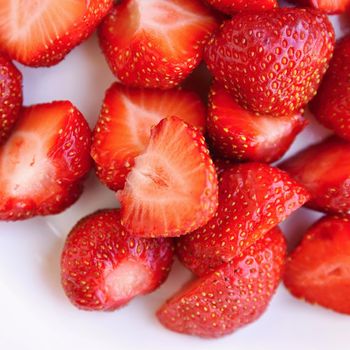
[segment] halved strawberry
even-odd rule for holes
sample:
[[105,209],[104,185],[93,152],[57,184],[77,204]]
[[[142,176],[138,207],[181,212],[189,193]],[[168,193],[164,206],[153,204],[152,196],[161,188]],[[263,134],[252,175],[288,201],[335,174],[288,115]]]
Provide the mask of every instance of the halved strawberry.
[[163,325],[172,331],[204,337],[219,337],[233,332],[239,328],[254,321],[262,315],[266,309],[281,279],[286,253],[286,243],[281,231],[276,227],[231,262],[221,266],[216,270],[195,281],[181,291],[163,305],[157,313],[158,318]]
[[139,87],[168,88],[174,87],[187,77],[190,73],[201,61],[204,47],[211,34],[217,27],[217,22],[208,9],[198,0],[126,0],[117,4],[101,25],[99,33],[101,46],[110,67],[114,74],[125,84]]
[[309,6],[323,11],[324,12],[332,14],[345,12],[349,7],[350,3],[350,1],[348,0],[296,0],[296,2],[300,4],[305,6]]
[[6,0],[0,0],[0,48],[8,53],[10,57],[24,64],[31,66],[50,66],[57,63],[63,59],[67,53],[91,34],[101,20],[107,13],[113,4],[113,0],[44,0],[40,1]]
[[314,304],[318,304],[342,313],[350,314],[350,226],[349,217],[345,217],[325,216],[314,224],[307,232],[300,244],[291,255],[288,260],[285,273],[284,282],[287,287],[293,295]]
[[69,101],[56,101],[51,103],[41,104],[23,108],[18,121],[11,135],[5,144],[0,147],[0,220],[14,220],[25,219],[37,215],[46,215],[56,213],[61,211],[73,203],[78,197],[82,190],[82,184],[80,183],[89,170],[91,165],[89,153],[91,141],[90,128],[82,115]]
[[70,232],[64,246],[61,259],[61,279],[64,290],[67,296],[74,305],[81,309],[90,310],[113,310],[124,305],[137,295],[150,293],[166,280],[173,260],[173,249],[172,240],[163,238],[150,239],[131,237],[125,230],[120,222],[120,210],[105,209],[92,214],[80,220]]
[[210,270],[214,270],[223,263],[229,262],[245,249],[253,244],[270,230],[285,219],[294,211],[303,205],[309,198],[308,192],[299,184],[290,178],[288,174],[278,169],[262,163],[244,163],[246,164],[233,165],[222,173],[219,178],[219,206],[215,215],[208,223],[192,233],[177,240],[177,254],[181,262],[192,271],[199,276],[206,274]]
[[272,9],[278,6],[277,0],[206,0],[209,4],[218,10],[224,13],[229,14],[234,14],[240,11],[250,11],[267,10]]
[[205,224],[213,217],[218,205],[218,190],[216,173],[202,134],[197,130],[175,117],[171,117],[162,120],[158,125],[152,128],[150,141],[144,153],[135,158],[135,164],[127,178],[125,188],[117,194],[121,203],[122,211],[122,224],[136,236],[156,237],[161,236],[180,236],[196,229]]
[[211,89],[209,100],[208,127],[208,134],[212,145],[217,153],[224,157],[242,160],[269,162],[277,161],[288,149],[294,140],[296,136],[307,124],[306,120],[299,114],[277,118],[269,116],[257,115],[244,109],[237,104],[227,90],[215,82]]
[[310,200],[306,206],[318,210],[331,213],[350,213],[350,143],[336,137],[331,137],[304,150],[303,150],[278,166],[286,171],[293,177],[307,188],[311,195]]
[[22,75],[21,73],[10,60],[7,56],[0,54],[0,144],[2,144],[8,137],[12,128],[17,120],[22,103]]
[[173,90],[165,91],[130,88],[114,83],[107,91],[98,121],[94,130],[91,154],[96,164],[97,174],[101,181],[113,190],[123,189],[125,182],[125,178],[134,164],[134,158],[144,151],[148,144],[150,137],[150,130],[164,118],[175,115],[204,132],[206,111],[204,105],[196,94],[179,90]]

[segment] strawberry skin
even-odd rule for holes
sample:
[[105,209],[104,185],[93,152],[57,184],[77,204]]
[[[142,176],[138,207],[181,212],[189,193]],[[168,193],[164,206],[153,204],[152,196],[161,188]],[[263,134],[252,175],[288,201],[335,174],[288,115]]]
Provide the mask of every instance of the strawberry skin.
[[55,101],[55,102],[30,106],[22,109],[18,120],[7,142],[0,147],[0,220],[17,220],[29,218],[36,215],[48,215],[60,212],[73,203],[78,198],[82,191],[82,182],[90,168],[91,162],[89,154],[91,139],[89,126],[80,112],[69,101]]
[[202,276],[210,270],[214,270],[223,263],[229,262],[245,249],[253,244],[265,234],[305,203],[310,196],[305,189],[288,176],[288,174],[263,163],[247,163],[234,165],[222,172],[219,178],[219,207],[214,217],[204,226],[186,236],[177,239],[177,254],[181,262],[198,276]]
[[222,157],[243,160],[267,162],[272,162],[278,160],[288,149],[294,140],[296,136],[307,124],[306,120],[299,114],[277,118],[269,116],[255,115],[239,106],[234,100],[226,89],[214,83],[211,89],[209,101],[208,121],[207,124],[209,137],[212,145],[217,153]]
[[252,0],[246,1],[248,0],[206,0],[206,2],[218,10],[224,13],[231,15],[237,12],[242,11],[248,11],[269,10],[275,8],[279,5],[276,0]]
[[137,236],[151,237],[170,236],[178,236],[186,234],[206,224],[215,214],[218,204],[218,189],[216,172],[201,132],[176,117],[164,118],[157,126],[152,128],[150,141],[144,153],[135,158],[135,164],[127,177],[124,189],[118,192],[117,196],[121,204],[121,211],[122,223],[128,231]]
[[325,216],[314,224],[308,231],[299,245],[287,260],[284,282],[286,286],[295,297],[300,298],[313,304],[317,304],[341,313],[350,314],[350,264],[349,260],[350,254],[350,226],[349,217]]
[[232,20],[224,22],[220,30],[211,40],[205,50],[205,60],[215,79],[228,89],[237,103],[244,108],[263,115],[283,116],[298,113],[303,106],[315,95],[320,82],[326,70],[333,51],[334,43],[334,31],[326,15],[316,10],[284,8],[267,11],[253,12],[242,12],[234,16]]
[[91,34],[102,19],[108,12],[112,6],[114,0],[92,0],[88,1],[82,0],[75,1],[69,0],[52,0],[48,1],[2,1],[0,16],[0,47],[4,51],[12,58],[26,65],[34,67],[43,66],[50,66],[55,64],[62,60],[72,49],[83,41]]
[[150,239],[131,237],[125,230],[120,222],[120,210],[105,209],[94,213],[80,220],[70,232],[64,246],[61,258],[61,279],[64,290],[68,298],[76,307],[86,310],[114,310],[126,304],[133,298],[138,295],[150,293],[161,285],[168,276],[173,260],[173,249],[172,240],[163,238]]
[[0,90],[0,144],[2,144],[8,137],[19,115],[19,112],[22,105],[22,74],[14,65],[9,58],[2,54],[0,54],[0,83],[1,81]]
[[349,141],[350,141],[350,34],[339,41],[336,46],[333,57],[330,63],[330,66],[321,84],[316,96],[310,104],[311,110],[319,121],[325,126],[333,130],[338,135]]
[[129,88],[115,82],[107,91],[98,121],[93,132],[93,141],[91,151],[91,155],[95,162],[97,175],[102,182],[115,191],[124,188],[126,177],[134,164],[134,158],[142,153],[146,148],[150,138],[150,129],[165,117],[175,115],[191,125],[198,127],[203,132],[205,128],[205,122],[206,110],[204,105],[195,93],[176,89],[165,91],[146,89]]
[[99,30],[100,46],[112,71],[124,84],[139,87],[167,89],[177,85],[186,78],[201,61],[204,47],[213,31],[217,28],[217,22],[207,7],[198,0],[126,0],[117,4],[103,22]]
[[336,137],[331,137],[304,150],[303,150],[278,166],[287,172],[295,179],[306,187],[311,194],[311,198],[307,205],[310,208],[330,213],[341,214],[350,213],[350,144]]
[[224,264],[214,271],[196,280],[164,304],[157,313],[158,318],[163,325],[173,331],[188,334],[209,338],[219,337],[233,332],[239,328],[254,321],[264,313],[280,281],[284,265],[286,253],[286,247],[285,240],[279,228],[275,227],[262,238],[251,246],[229,263]]
[[326,13],[333,14],[341,13],[346,11],[349,7],[350,1],[348,0],[296,0],[296,2],[304,6],[307,6],[315,8],[320,10]]

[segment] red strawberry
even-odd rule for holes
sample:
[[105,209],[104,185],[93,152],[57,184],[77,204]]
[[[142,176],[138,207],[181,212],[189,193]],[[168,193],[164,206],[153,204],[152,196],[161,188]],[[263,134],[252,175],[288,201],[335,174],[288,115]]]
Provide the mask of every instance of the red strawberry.
[[107,13],[113,4],[113,0],[91,0],[87,1],[79,0],[74,1],[70,0],[51,0],[49,1],[1,1],[0,22],[0,47],[10,55],[10,57],[24,64],[35,67],[40,66],[50,66],[59,62],[77,45],[89,36],[93,31],[101,20]]
[[215,271],[196,280],[164,304],[156,314],[163,325],[173,331],[205,337],[218,337],[231,333],[241,327],[254,321],[264,313],[280,281],[286,254],[286,246],[284,238],[280,230],[276,227],[238,256],[231,262],[221,266]]
[[120,210],[101,210],[80,220],[70,232],[64,246],[61,259],[61,279],[64,290],[71,302],[80,309],[91,310],[113,310],[127,304],[130,300],[138,295],[150,293],[162,284],[167,277],[173,260],[173,251],[172,240],[163,238],[150,239],[131,237],[125,230],[120,222]]
[[228,14],[233,14],[239,11],[250,11],[267,10],[272,9],[278,6],[277,0],[220,0],[206,0],[209,4],[218,10],[222,12]]
[[340,136],[350,141],[350,34],[337,43],[333,58],[331,61],[330,66],[323,80],[316,96],[311,105],[311,109],[315,116],[322,124],[331,129]]
[[294,211],[303,205],[308,200],[309,196],[306,190],[289,177],[287,173],[262,163],[247,163],[232,166],[221,174],[219,178],[219,207],[214,217],[204,226],[177,241],[177,255],[184,265],[196,274],[200,276],[206,273],[210,270],[214,270],[223,263],[231,261],[245,249],[253,244],[271,229],[281,222]]
[[208,125],[208,133],[212,144],[217,153],[224,157],[242,160],[246,160],[268,162],[272,162],[282,157],[294,140],[296,136],[307,124],[306,120],[299,114],[276,118],[269,116],[257,116],[239,106],[230,95],[227,90],[215,83],[211,89],[209,106]]
[[302,241],[289,258],[286,267],[284,282],[293,295],[314,304],[318,304],[342,313],[350,314],[350,265],[349,261],[350,253],[350,226],[349,217],[344,217],[326,216],[314,224],[307,232]]
[[79,196],[82,190],[82,184],[80,183],[90,169],[90,130],[87,123],[81,113],[68,101],[58,101],[50,103],[42,104],[23,108],[18,121],[11,135],[5,144],[0,147],[0,220],[14,220],[25,219],[37,215],[47,215],[60,212],[73,203]]
[[332,137],[320,143],[312,146],[306,149],[279,165],[279,166],[307,188],[311,195],[311,199],[308,203],[309,207],[314,209],[331,213],[350,213],[350,144],[336,137]]
[[6,56],[0,53],[0,123],[0,144],[2,144],[8,137],[12,128],[17,120],[22,103],[22,74]]
[[97,168],[97,174],[101,181],[114,190],[122,189],[125,184],[125,179],[134,163],[134,158],[144,151],[149,141],[151,127],[159,123],[164,117],[175,115],[204,132],[206,110],[198,96],[191,92],[176,90],[163,91],[128,88],[116,83],[107,90],[100,116],[94,131],[91,153]]
[[111,70],[125,84],[140,87],[148,87],[166,89],[177,85],[186,78],[202,59],[203,49],[211,34],[217,27],[217,22],[208,9],[198,0],[124,0],[116,5],[103,22],[99,32],[101,46]]
[[190,232],[207,223],[216,212],[218,204],[218,190],[216,173],[202,134],[196,129],[188,125],[176,117],[171,117],[162,120],[158,125],[152,128],[150,141],[144,153],[135,158],[135,164],[127,178],[125,188],[117,193],[122,207],[122,224],[135,235],[148,237],[169,236],[179,236]]
[[341,13],[346,11],[349,7],[350,1],[348,0],[296,0],[296,2],[304,6],[309,6],[323,11],[324,12],[333,14],[336,13]]
[[207,65],[217,81],[221,82],[231,93],[236,102],[244,108],[263,115],[283,116],[297,113],[315,95],[321,79],[326,70],[333,51],[334,41],[334,31],[326,15],[316,10],[283,8],[257,12],[243,12],[238,14],[231,20],[225,22],[217,34],[206,47],[205,58]]

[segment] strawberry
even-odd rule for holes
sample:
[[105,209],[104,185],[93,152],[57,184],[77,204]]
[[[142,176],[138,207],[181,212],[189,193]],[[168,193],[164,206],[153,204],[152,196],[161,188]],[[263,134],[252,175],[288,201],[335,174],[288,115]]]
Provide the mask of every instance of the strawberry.
[[166,91],[130,88],[114,83],[107,91],[98,121],[94,130],[91,154],[96,164],[97,174],[101,181],[114,190],[122,189],[125,184],[125,179],[134,163],[134,158],[142,153],[146,148],[150,138],[151,127],[157,124],[165,117],[175,115],[192,125],[196,126],[204,132],[206,111],[204,105],[196,94],[175,89]]
[[303,150],[291,158],[279,165],[279,166],[307,188],[311,195],[311,200],[307,204],[309,208],[331,213],[350,213],[350,144],[336,137],[331,137],[320,143]]
[[349,261],[350,251],[350,226],[349,217],[325,216],[314,224],[308,231],[299,245],[288,259],[284,281],[286,286],[294,296],[301,298],[313,304],[317,304],[341,313],[350,314],[350,265]]
[[14,125],[17,120],[22,103],[22,74],[9,59],[9,58],[0,53],[0,126],[0,144],[2,144],[8,137]]
[[135,235],[148,237],[175,236],[186,234],[206,224],[214,215],[218,205],[218,190],[216,173],[202,134],[197,130],[175,117],[164,118],[157,126],[152,128],[150,141],[144,153],[135,158],[135,164],[127,177],[125,188],[117,193],[122,209],[121,217],[123,225]]
[[56,101],[51,103],[41,104],[23,108],[18,121],[11,135],[5,144],[0,147],[0,220],[14,220],[25,219],[37,215],[47,215],[60,212],[73,203],[79,196],[82,190],[82,181],[90,168],[90,130],[86,121],[80,112],[69,101]]
[[231,15],[237,12],[242,11],[249,11],[268,10],[272,9],[278,6],[277,0],[220,0],[205,0],[216,9],[224,13]]
[[258,116],[244,109],[237,104],[226,89],[216,83],[211,87],[208,118],[208,132],[212,145],[218,154],[223,157],[244,160],[268,162],[272,162],[278,160],[287,150],[297,135],[307,124],[306,120],[299,114],[277,118],[269,116]]
[[212,39],[206,47],[205,54],[205,59],[209,69],[217,80],[229,90],[236,102],[244,108],[263,115],[270,115],[279,116],[295,114],[315,95],[320,81],[326,70],[333,51],[334,41],[334,31],[326,15],[316,10],[283,8],[257,12],[243,12],[238,14],[231,20],[224,22],[219,32]]
[[150,239],[132,237],[126,232],[120,222],[120,210],[105,209],[94,213],[81,219],[73,228],[69,234],[64,246],[61,258],[61,277],[62,285],[67,296],[76,307],[87,310],[114,310],[126,304],[132,299],[138,295],[150,293],[162,284],[168,276],[173,259],[173,248],[172,241],[166,238]]
[[100,44],[109,65],[114,74],[125,84],[140,87],[167,89],[175,86],[185,79],[200,62],[203,54],[203,49],[211,34],[217,27],[216,20],[208,9],[198,0],[124,0],[116,5],[103,22],[99,32]]
[[310,106],[312,111],[317,119],[325,126],[333,130],[335,133],[349,141],[350,141],[350,56],[350,34],[337,43],[334,53],[333,59],[331,61],[330,66],[323,80],[316,96],[313,100]]
[[252,245],[265,234],[306,202],[309,196],[305,189],[289,177],[287,173],[262,163],[246,163],[232,166],[221,174],[219,178],[219,207],[214,217],[204,226],[190,234],[177,240],[177,254],[181,262],[198,276],[202,276],[210,270],[214,270],[223,263],[228,262],[240,254],[243,250]]
[[296,0],[296,2],[304,6],[307,6],[315,8],[323,11],[324,12],[332,14],[345,12],[349,7],[350,1],[348,0]]
[[11,58],[15,59],[23,64],[35,67],[42,66],[50,66],[59,62],[77,45],[87,38],[93,31],[112,6],[114,0],[91,0],[87,1],[79,0],[74,1],[70,0],[51,0],[49,1],[2,1],[0,7],[0,45],[1,49],[7,52]]
[[280,230],[276,227],[230,262],[222,265],[214,271],[196,280],[164,304],[157,313],[158,318],[163,325],[173,331],[205,337],[219,337],[231,333],[241,327],[254,321],[262,315],[266,309],[280,281],[286,254],[286,247],[285,240]]

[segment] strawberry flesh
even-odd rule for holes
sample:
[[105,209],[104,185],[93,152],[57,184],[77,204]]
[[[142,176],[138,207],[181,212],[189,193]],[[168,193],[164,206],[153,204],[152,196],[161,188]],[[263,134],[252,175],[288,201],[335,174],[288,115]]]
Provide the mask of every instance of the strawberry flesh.
[[326,13],[333,14],[341,13],[346,11],[349,8],[350,2],[349,0],[296,0],[296,2],[304,6],[314,7],[312,8],[318,9]]

